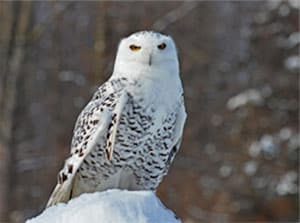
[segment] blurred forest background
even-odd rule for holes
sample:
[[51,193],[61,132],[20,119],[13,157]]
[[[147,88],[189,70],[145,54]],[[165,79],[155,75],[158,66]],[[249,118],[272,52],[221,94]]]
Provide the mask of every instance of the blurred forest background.
[[95,89],[109,77],[112,71],[114,58],[119,39],[139,30],[156,30],[171,35],[176,41],[181,61],[181,75],[183,80],[188,117],[181,149],[175,160],[171,170],[159,188],[158,194],[166,206],[174,210],[185,223],[206,222],[295,222],[299,220],[298,180],[299,166],[299,131],[298,124],[299,100],[299,69],[300,65],[299,50],[300,35],[299,28],[299,0],[284,1],[251,1],[231,2],[227,1],[163,2],[56,2],[0,2],[0,181],[0,222],[20,222],[41,212],[56,182],[56,175],[68,154],[74,123],[80,111],[90,98]]

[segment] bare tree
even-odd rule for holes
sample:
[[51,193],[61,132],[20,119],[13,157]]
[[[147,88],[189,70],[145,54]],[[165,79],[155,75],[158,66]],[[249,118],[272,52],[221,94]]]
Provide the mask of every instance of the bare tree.
[[31,3],[12,2],[7,3],[1,2],[0,6],[1,6],[0,18],[2,30],[1,47],[1,56],[4,60],[1,62],[0,103],[0,183],[0,221],[7,221],[11,205],[11,190],[13,185],[14,173],[14,141],[13,137],[14,125],[14,114],[16,109],[18,89],[17,87],[19,79],[21,75],[21,67],[24,57],[24,50],[26,39],[26,33],[29,23],[31,11]]

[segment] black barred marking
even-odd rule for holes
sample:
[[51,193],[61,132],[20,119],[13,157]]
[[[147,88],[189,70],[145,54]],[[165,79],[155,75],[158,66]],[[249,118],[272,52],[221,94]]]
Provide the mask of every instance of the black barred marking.
[[108,150],[105,150],[107,160],[110,160],[110,154]]
[[72,174],[73,170],[73,165],[69,164],[67,165],[68,171],[69,172],[67,173]]
[[59,180],[60,184],[61,184],[67,180],[67,175],[66,175],[63,173],[62,173]]
[[156,175],[155,176],[151,175],[150,174],[150,178],[155,179],[159,177]]
[[154,168],[162,171],[164,168],[160,166],[154,166]]
[[177,151],[177,147],[175,145],[172,149],[172,153],[178,152]]

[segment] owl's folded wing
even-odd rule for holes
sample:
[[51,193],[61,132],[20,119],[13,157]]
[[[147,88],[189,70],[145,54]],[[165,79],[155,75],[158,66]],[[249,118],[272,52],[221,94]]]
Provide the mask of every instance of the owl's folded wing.
[[175,126],[173,134],[173,142],[171,146],[170,144],[170,150],[166,165],[166,170],[168,169],[180,147],[182,138],[183,131],[187,115],[185,109],[183,98],[182,96],[182,100],[178,108],[176,116]]
[[[94,100],[89,103],[79,116],[74,130],[74,134],[72,142],[71,156],[66,160],[63,168],[58,175],[58,182],[47,204],[47,207],[51,206],[60,202],[67,202],[72,196],[72,189],[75,176],[77,171],[87,155],[95,148],[101,139],[106,141],[106,146],[105,150],[107,158],[111,159],[115,142],[115,137],[121,113],[127,100],[127,94],[123,93],[120,97],[108,97],[107,100]],[[109,106],[108,103],[112,103]]]

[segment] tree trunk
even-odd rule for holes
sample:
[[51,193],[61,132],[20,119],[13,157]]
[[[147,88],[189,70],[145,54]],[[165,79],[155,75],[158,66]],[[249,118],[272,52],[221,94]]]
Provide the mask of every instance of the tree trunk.
[[24,57],[24,50],[26,39],[26,32],[29,24],[31,11],[31,2],[3,2],[0,4],[1,10],[0,15],[1,27],[3,27],[0,40],[1,50],[1,58],[3,58],[1,63],[0,90],[0,183],[0,222],[7,222],[9,218],[8,214],[10,210],[12,199],[11,199],[14,175],[15,175],[13,166],[14,164],[14,141],[13,134],[15,122],[14,115],[17,104],[17,96],[18,92],[17,83],[21,75],[21,68]]

